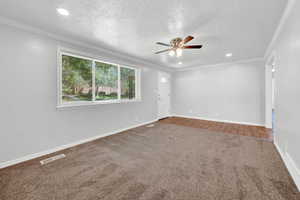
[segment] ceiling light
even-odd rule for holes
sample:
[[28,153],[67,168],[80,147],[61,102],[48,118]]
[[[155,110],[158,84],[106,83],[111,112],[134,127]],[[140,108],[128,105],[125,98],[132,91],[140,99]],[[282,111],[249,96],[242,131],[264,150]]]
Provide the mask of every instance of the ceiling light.
[[69,11],[63,8],[58,8],[56,9],[59,14],[64,16],[68,16],[69,15]]
[[182,55],[182,50],[183,49],[180,48],[176,49],[176,53],[177,57],[183,56]]
[[180,65],[183,63],[181,62],[177,63]]
[[172,49],[169,53],[170,56],[174,56],[175,55],[175,51],[173,50]]
[[232,57],[232,53],[228,53],[227,52],[226,57]]

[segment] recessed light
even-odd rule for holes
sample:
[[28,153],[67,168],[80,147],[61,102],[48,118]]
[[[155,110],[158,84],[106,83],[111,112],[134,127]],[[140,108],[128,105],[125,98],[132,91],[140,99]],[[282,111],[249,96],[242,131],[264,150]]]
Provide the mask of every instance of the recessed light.
[[58,8],[56,9],[59,14],[65,16],[69,16],[69,11],[63,8]]
[[180,65],[183,63],[181,62],[177,63]]
[[228,53],[227,52],[226,57],[232,57],[232,53]]

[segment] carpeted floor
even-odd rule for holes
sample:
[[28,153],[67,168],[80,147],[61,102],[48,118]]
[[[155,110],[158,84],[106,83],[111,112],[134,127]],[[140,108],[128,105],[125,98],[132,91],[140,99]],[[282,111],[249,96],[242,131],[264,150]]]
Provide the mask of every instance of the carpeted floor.
[[40,167],[39,159],[4,169],[0,171],[0,200],[96,200],[100,199],[111,200],[245,200],[295,200],[300,199],[299,194],[280,157],[272,143],[244,136],[218,133],[210,130],[189,127],[168,123],[157,122],[154,127],[149,128],[145,126],[134,129],[115,135],[104,138],[63,151],[67,157]]

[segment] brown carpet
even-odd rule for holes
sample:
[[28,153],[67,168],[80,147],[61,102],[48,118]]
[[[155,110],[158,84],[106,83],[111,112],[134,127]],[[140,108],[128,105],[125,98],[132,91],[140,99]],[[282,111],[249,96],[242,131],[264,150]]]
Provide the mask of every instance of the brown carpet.
[[272,143],[244,136],[224,134],[209,130],[176,125],[167,123],[158,122],[151,128],[144,126],[82,145],[63,151],[68,157],[43,166],[38,163],[39,159],[34,160],[1,170],[0,175],[0,200],[96,200],[100,199],[111,200],[133,200],[137,199],[144,200],[295,200],[300,199],[299,194],[280,157]]

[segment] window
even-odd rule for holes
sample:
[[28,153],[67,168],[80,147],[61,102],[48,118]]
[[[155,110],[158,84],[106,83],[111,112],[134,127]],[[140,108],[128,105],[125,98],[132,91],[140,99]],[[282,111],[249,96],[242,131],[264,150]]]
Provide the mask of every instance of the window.
[[92,99],[92,60],[89,60],[70,56],[64,55],[62,57],[62,100],[63,102],[86,101],[91,101]]
[[122,68],[121,66],[121,98],[124,99],[134,99],[135,97],[135,75],[135,70],[134,69],[126,68]]
[[59,83],[60,87],[59,96],[59,107],[78,105],[86,105],[106,103],[117,103],[127,101],[138,101],[140,96],[138,90],[139,78],[138,80],[139,73],[138,69],[126,66],[104,62],[91,58],[79,56],[64,52],[60,52],[60,72]]
[[95,99],[98,100],[107,100],[118,99],[118,66],[99,62],[95,62]]

